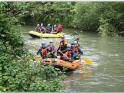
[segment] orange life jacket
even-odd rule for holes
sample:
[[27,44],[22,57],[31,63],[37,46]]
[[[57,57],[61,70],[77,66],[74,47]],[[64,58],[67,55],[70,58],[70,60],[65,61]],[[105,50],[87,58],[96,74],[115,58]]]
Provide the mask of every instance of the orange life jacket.
[[75,52],[78,52],[78,47],[76,46],[74,46],[73,49]]
[[71,57],[71,51],[68,51],[64,54],[68,57]]
[[47,54],[47,50],[46,49],[42,49],[41,52],[42,57],[43,56]]

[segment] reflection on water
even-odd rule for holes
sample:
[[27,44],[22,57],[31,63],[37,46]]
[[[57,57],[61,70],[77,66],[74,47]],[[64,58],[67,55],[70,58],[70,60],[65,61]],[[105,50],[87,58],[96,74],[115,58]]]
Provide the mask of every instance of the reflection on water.
[[[83,70],[77,70],[72,73],[68,73],[66,78],[63,82],[66,87],[66,90],[63,91],[70,92],[91,92],[89,91],[96,92],[123,92],[124,90],[124,63],[123,65],[124,59],[124,38],[122,37],[100,37],[94,34],[86,33],[82,32],[78,35],[80,36],[80,40],[81,48],[82,48],[84,52],[84,56],[88,57],[89,58],[94,62],[92,66],[86,66],[85,64]],[[51,40],[57,43],[55,44],[58,45],[59,38],[55,39],[50,38],[48,39],[32,39],[26,34],[24,36],[25,43],[31,52],[36,53],[33,51],[36,51],[35,48],[39,48],[42,42],[50,42]],[[70,40],[74,40],[73,39],[70,35],[73,35],[73,33],[71,33],[75,31],[66,29],[64,30],[68,35],[65,36]],[[24,32],[26,33],[30,30],[35,29],[31,27],[29,28],[26,27]]]

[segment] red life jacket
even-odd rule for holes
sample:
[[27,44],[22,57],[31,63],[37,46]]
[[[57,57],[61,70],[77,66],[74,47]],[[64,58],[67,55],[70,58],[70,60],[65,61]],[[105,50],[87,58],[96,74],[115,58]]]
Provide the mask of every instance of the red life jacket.
[[68,57],[71,57],[71,51],[68,51],[64,54]]
[[42,57],[43,56],[47,54],[47,50],[42,48],[41,53]]
[[58,24],[57,28],[57,32],[61,32],[62,30],[62,25],[60,24]]

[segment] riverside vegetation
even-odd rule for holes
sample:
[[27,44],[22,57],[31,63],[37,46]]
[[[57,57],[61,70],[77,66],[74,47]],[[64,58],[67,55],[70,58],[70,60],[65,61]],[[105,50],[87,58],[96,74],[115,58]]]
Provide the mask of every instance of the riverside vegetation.
[[[62,85],[61,82],[63,79],[63,74],[62,76],[61,72],[57,71],[52,67],[51,66],[33,65],[35,67],[32,67],[31,63],[32,55],[28,53],[27,49],[24,47],[24,43],[20,32],[21,30],[19,29],[20,27],[18,20],[19,15],[17,13],[16,15],[12,14],[9,12],[5,12],[1,11],[0,16],[0,56],[0,91],[21,91],[19,92],[26,91],[56,91],[62,89]],[[1,8],[6,10],[14,6],[11,2],[11,4],[7,3],[2,3],[0,4]],[[12,6],[9,6],[10,5]]]

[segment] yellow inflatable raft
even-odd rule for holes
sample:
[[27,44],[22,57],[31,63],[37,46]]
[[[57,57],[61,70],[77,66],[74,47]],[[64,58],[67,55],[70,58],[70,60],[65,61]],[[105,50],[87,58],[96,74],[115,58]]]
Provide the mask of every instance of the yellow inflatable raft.
[[34,38],[38,37],[37,38],[43,37],[41,38],[58,38],[63,36],[63,33],[56,33],[58,34],[50,33],[41,33],[34,31],[29,31],[29,35]]

